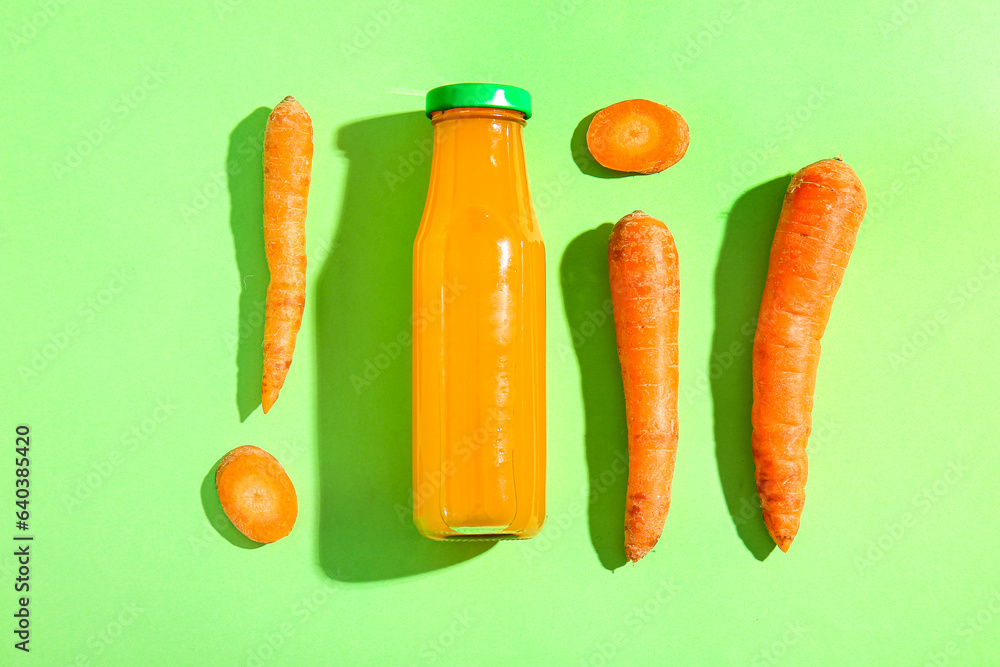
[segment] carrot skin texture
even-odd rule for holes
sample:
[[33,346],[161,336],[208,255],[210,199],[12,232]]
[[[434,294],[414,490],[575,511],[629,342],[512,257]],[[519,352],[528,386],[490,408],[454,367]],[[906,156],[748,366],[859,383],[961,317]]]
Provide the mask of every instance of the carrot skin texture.
[[757,489],[769,534],[782,551],[786,553],[799,529],[808,472],[806,449],[812,423],[813,396],[822,338],[866,209],[866,193],[855,171],[840,159],[828,159],[806,166],[794,175],[785,196],[772,247],[753,349],[753,374],[752,445]]
[[313,135],[310,117],[294,98],[289,96],[276,106],[268,118],[264,139],[264,236],[270,279],[266,295],[264,337],[264,363],[261,394],[263,411],[267,413],[276,400],[290,366],[304,308],[306,260],[305,231],[306,208],[311,176],[311,164],[313,152]]
[[615,327],[624,388],[628,434],[629,463],[625,525],[625,550],[627,558],[635,564],[653,548],[661,535],[669,508],[678,437],[677,405],[678,389],[678,329],[679,283],[678,256],[673,237],[664,223],[638,210],[621,219],[612,230],[609,246],[609,269]]

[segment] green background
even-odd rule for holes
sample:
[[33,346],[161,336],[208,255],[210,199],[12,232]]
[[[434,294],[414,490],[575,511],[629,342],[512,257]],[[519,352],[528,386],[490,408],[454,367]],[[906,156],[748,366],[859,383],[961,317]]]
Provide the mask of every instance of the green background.
[[[1000,468],[996,325],[1000,300],[998,6],[992,2],[945,4],[916,0],[828,3],[564,1],[560,3],[376,2],[261,2],[91,3],[49,0],[3,3],[0,70],[5,94],[0,249],[4,312],[1,502],[8,536],[14,532],[14,429],[20,422],[31,426],[31,657],[36,664],[625,664],[983,664],[1000,656],[1000,581],[996,481]],[[409,519],[409,350],[392,347],[409,322],[410,251],[427,185],[429,123],[419,114],[425,90],[443,83],[505,81],[531,90],[535,113],[525,131],[529,177],[548,252],[548,521],[537,540],[477,546],[423,542]],[[842,153],[869,191],[869,209],[825,338],[816,394],[808,498],[801,531],[788,555],[771,550],[755,508],[749,445],[749,353],[771,237],[788,175],[805,164]],[[638,207],[665,220],[673,231],[681,258],[681,425],[673,504],[660,545],[637,566],[621,567],[624,420],[613,334],[604,316],[607,224]],[[293,93],[313,117],[316,146],[308,220],[309,262],[307,306],[293,366],[276,407],[265,417],[259,409],[260,310],[267,278],[260,235],[260,136],[268,108]],[[611,178],[579,152],[586,118],[606,104],[636,96],[661,101],[681,111],[691,127],[691,148],[679,165],[655,176]],[[276,544],[254,549],[221,517],[210,474],[225,451],[248,442],[269,449],[285,465],[299,493],[299,517],[292,535]],[[2,616],[13,627],[13,547],[1,547]],[[2,663],[23,658],[3,625]],[[352,383],[370,364],[383,366],[359,392]]]

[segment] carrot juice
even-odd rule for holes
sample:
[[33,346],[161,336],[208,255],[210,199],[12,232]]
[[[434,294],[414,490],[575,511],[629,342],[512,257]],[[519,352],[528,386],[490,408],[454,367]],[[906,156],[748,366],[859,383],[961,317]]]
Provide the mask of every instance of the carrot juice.
[[529,195],[521,133],[530,113],[530,96],[520,88],[487,84],[460,84],[433,89],[427,95],[427,112],[435,131],[428,196],[414,246],[413,273],[413,466],[414,522],[422,535],[434,539],[530,538],[539,532],[545,516],[545,282],[544,245]]

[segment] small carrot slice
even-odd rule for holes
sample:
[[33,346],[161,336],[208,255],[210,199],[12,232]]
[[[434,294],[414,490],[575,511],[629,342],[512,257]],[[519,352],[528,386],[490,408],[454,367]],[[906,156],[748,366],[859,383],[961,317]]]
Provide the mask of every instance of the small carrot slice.
[[677,162],[684,156],[689,144],[689,128],[682,116],[670,107],[643,99],[634,99],[620,102],[599,111],[590,123],[587,134],[588,147],[595,160],[606,168],[618,171],[648,174],[663,171]]
[[274,457],[258,447],[247,445],[231,450],[219,463],[215,477],[215,483],[221,504],[227,516],[237,529],[252,540],[261,543],[272,543],[289,534],[297,518],[297,497],[293,486],[284,469]]

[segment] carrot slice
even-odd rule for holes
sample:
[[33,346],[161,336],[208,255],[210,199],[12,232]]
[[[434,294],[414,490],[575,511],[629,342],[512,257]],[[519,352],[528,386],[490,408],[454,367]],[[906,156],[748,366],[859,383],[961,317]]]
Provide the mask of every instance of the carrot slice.
[[258,447],[247,445],[231,450],[220,462],[215,475],[215,482],[221,504],[227,516],[237,529],[252,540],[262,543],[273,543],[290,533],[297,517],[297,499],[294,487],[280,463],[271,455]]
[[590,123],[587,134],[588,148],[596,161],[607,168],[618,171],[648,174],[662,171],[679,161],[685,154],[689,144],[689,128],[682,116],[670,107],[643,99],[634,99],[620,102],[599,111]]

